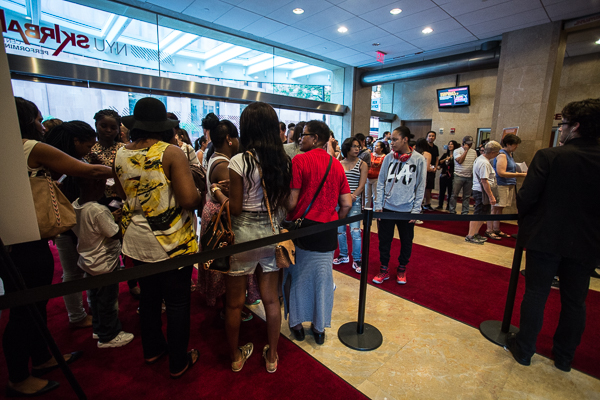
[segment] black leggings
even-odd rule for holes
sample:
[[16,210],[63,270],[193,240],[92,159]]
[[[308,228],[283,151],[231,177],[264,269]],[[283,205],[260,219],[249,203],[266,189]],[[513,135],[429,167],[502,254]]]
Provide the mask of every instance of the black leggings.
[[[3,335],[3,349],[9,375],[9,380],[13,383],[20,383],[29,377],[29,360],[34,367],[45,363],[52,357],[46,345],[43,337],[36,326],[26,306],[10,308],[10,316]],[[27,288],[33,288],[52,284],[54,269],[54,260],[46,238],[41,240],[11,246],[10,257],[22,275]],[[6,275],[6,271],[2,270],[2,277],[8,294],[18,290]],[[45,322],[47,318],[46,311],[47,301],[41,301],[34,304]]]

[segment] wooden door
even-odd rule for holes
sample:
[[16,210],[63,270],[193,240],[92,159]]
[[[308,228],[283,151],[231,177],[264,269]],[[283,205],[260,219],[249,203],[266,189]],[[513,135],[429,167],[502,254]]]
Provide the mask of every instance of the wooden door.
[[432,120],[402,120],[401,125],[410,128],[411,133],[415,135],[414,141],[420,138],[426,138],[427,132],[431,131]]

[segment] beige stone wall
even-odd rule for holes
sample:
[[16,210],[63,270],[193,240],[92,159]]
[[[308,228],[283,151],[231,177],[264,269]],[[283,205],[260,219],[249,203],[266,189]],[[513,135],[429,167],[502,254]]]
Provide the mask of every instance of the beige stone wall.
[[588,98],[596,98],[600,97],[600,53],[595,53],[581,56],[565,58],[560,83],[556,108],[556,113],[560,113],[563,106],[570,102],[581,100]]
[[[460,142],[465,135],[471,135],[475,137],[478,128],[491,128],[497,73],[497,69],[493,69],[459,74],[459,85],[470,85],[471,97],[471,106],[440,110],[437,106],[436,89],[456,86],[456,75],[451,75],[421,80],[398,83],[394,85],[394,112],[402,120],[415,120],[432,119],[432,130],[439,131],[443,127],[444,135],[438,135],[437,142],[440,145],[446,144],[449,140],[456,140]],[[454,136],[450,134],[450,128],[455,128],[456,132]]]
[[[472,103],[470,107],[439,111],[437,106],[435,89],[439,88],[455,86],[456,80],[456,75],[451,75],[440,77],[394,84],[394,91],[393,112],[402,120],[413,120],[432,119],[432,130],[444,129],[444,134],[438,136],[438,145],[442,145],[453,139],[459,141],[464,136],[468,134],[475,136],[478,128],[491,128],[498,69],[491,69],[460,74],[460,84],[470,85],[471,89]],[[596,53],[582,56],[565,58],[561,76],[556,107],[556,113],[560,112],[563,106],[569,102],[589,98],[600,97],[600,53]],[[450,135],[450,127],[457,128],[454,136]],[[398,119],[393,127],[400,125]]]

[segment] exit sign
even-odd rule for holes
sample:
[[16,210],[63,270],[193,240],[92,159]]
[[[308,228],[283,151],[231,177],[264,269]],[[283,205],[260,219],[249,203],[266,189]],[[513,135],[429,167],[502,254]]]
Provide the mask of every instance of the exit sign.
[[377,62],[379,62],[383,64],[384,62],[385,57],[386,53],[379,51],[377,51],[376,53],[377,55],[377,59],[376,57]]

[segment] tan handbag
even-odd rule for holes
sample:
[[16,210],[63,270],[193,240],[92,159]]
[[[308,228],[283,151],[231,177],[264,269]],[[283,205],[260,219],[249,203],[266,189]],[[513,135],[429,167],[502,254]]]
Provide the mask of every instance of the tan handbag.
[[[295,266],[295,261],[296,257],[295,252],[295,246],[292,240],[289,239],[276,244],[276,263],[278,268],[288,268],[291,264]],[[256,160],[261,177],[263,192],[271,226],[274,235],[276,235],[275,231],[269,202],[264,181],[262,178],[262,170],[259,163],[251,152],[247,152]],[[280,233],[288,233],[287,229],[280,228]]]
[[51,178],[47,171],[44,176],[34,176],[30,177],[30,182],[41,239],[52,238],[62,233],[67,231],[76,225],[76,215],[72,205],[56,184]]

